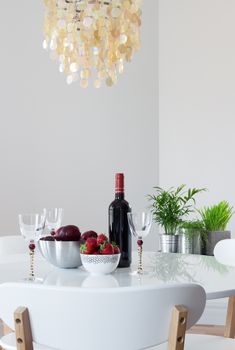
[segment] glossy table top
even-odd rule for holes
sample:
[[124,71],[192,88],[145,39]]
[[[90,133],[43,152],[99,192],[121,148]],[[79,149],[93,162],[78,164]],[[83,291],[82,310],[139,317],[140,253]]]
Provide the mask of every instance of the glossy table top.
[[[134,276],[130,273],[136,269],[137,265],[137,255],[133,252],[133,262],[131,268],[117,269],[112,275],[95,276],[88,273],[81,267],[77,269],[59,269],[51,265],[37,254],[35,262],[35,266],[36,276],[40,284],[56,286],[66,286],[82,288],[111,288],[156,285],[183,283],[197,283],[203,286],[207,294],[207,299],[213,299],[226,297],[235,294],[235,267],[231,267],[220,264],[214,257],[195,255],[171,254],[145,252],[143,257],[144,261],[144,268],[148,274],[141,276]],[[27,276],[29,268],[29,258],[27,254],[19,254],[0,257],[0,283],[22,281],[23,278]]]

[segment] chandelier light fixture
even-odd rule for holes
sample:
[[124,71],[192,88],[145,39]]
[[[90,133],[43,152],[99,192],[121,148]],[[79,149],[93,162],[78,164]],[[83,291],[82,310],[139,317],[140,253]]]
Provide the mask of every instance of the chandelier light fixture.
[[43,48],[50,51],[50,58],[59,62],[59,71],[67,76],[67,83],[70,84],[80,79],[80,86],[84,88],[88,87],[89,82],[93,77],[93,84],[95,88],[100,88],[104,83],[110,87],[117,83],[117,73],[123,73],[125,62],[130,62],[135,52],[139,50],[140,46],[141,4],[142,0],[44,0],[45,6],[44,35]]

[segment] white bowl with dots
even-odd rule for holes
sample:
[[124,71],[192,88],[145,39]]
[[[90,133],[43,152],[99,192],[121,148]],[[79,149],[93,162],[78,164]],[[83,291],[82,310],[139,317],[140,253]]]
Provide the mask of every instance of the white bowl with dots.
[[92,274],[109,274],[116,270],[117,266],[118,266],[121,254],[104,255],[100,255],[92,254],[93,255],[85,254],[80,254],[81,258],[82,264],[86,271],[87,271]]

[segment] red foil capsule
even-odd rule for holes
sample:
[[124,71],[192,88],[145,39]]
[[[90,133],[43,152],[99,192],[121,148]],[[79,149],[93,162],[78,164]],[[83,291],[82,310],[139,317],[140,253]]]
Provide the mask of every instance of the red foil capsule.
[[115,179],[115,192],[118,193],[124,193],[124,174],[122,173],[117,173]]

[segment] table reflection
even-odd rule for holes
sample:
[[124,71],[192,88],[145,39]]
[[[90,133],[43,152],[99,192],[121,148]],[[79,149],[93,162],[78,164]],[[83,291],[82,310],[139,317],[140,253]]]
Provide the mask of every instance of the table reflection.
[[[214,257],[196,255],[170,254],[164,253],[144,252],[144,269],[149,273],[140,277],[131,275],[137,266],[137,254],[133,252],[133,262],[130,268],[125,268],[117,269],[113,274],[101,276],[94,276],[85,271],[83,267],[75,269],[61,269],[54,267],[43,259],[38,259],[36,273],[36,277],[41,279],[43,285],[63,287],[102,288],[137,287],[151,285],[159,285],[181,283],[198,283],[204,287],[207,293],[208,298],[212,298],[216,294],[224,295],[224,290],[235,290],[235,268],[220,264]],[[22,256],[6,258],[0,258],[0,283],[22,281],[22,278],[27,270],[28,262],[26,255]]]

